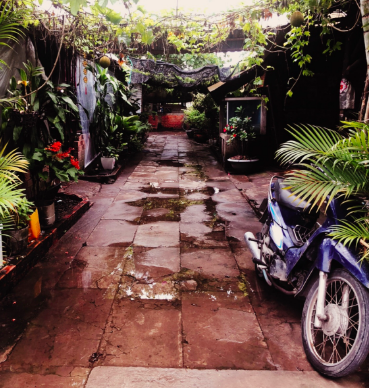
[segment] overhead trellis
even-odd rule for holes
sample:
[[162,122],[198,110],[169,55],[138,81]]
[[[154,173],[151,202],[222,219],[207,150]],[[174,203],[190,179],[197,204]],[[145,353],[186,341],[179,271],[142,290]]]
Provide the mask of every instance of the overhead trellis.
[[150,80],[156,80],[160,83],[171,86],[178,85],[184,88],[193,88],[199,85],[203,82],[212,79],[214,76],[218,76],[220,81],[224,82],[238,76],[238,68],[229,68],[231,67],[220,68],[215,65],[208,65],[198,69],[190,70],[184,70],[173,64],[161,61],[157,61],[151,60],[130,58],[133,68],[131,76],[131,80],[132,84],[140,84],[148,82]]

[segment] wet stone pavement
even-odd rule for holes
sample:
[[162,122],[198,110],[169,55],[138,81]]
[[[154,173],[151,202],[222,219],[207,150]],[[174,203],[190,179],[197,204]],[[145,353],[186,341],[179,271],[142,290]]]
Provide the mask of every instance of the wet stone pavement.
[[[244,231],[250,230],[256,233],[261,227],[244,195],[246,189],[257,189],[246,181],[230,179],[213,156],[208,146],[192,142],[181,133],[151,133],[141,158],[133,158],[114,184],[108,185],[83,182],[70,186],[68,190],[89,195],[95,204],[51,249],[44,261],[35,266],[0,304],[0,387],[242,387],[281,387],[289,384],[298,387],[365,387],[365,369],[349,378],[332,381],[323,378],[313,371],[306,359],[301,344],[300,320],[302,303],[270,289],[255,278],[251,258],[243,240]],[[265,183],[265,176],[260,175],[259,190]]]

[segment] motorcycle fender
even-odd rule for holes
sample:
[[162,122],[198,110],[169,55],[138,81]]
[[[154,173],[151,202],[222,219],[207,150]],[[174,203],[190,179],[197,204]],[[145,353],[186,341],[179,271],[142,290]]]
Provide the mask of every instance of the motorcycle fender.
[[317,269],[324,272],[329,273],[333,261],[335,261],[348,271],[367,288],[369,288],[369,270],[366,262],[360,262],[358,257],[353,250],[331,239],[327,238],[322,241],[322,242],[319,248],[316,264]]

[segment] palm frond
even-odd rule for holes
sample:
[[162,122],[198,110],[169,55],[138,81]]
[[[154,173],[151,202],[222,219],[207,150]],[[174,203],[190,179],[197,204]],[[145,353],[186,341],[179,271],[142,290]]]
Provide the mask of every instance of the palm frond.
[[8,178],[4,177],[0,177],[0,217],[4,217],[10,213],[8,212],[14,211],[18,204],[24,196],[24,189],[19,189],[19,183],[15,183],[11,182]]
[[294,127],[289,126],[288,132],[297,140],[292,140],[282,144],[281,148],[276,153],[276,157],[282,165],[290,163],[303,162],[306,160],[313,158],[317,159],[324,158],[341,139],[342,141],[342,136],[335,132],[328,129],[315,126],[298,125]]
[[5,155],[4,154],[6,150],[7,144],[0,150],[0,177],[6,177],[12,181],[18,181],[20,180],[16,173],[25,173],[27,170],[29,162],[26,159],[23,154],[15,150],[11,151]]

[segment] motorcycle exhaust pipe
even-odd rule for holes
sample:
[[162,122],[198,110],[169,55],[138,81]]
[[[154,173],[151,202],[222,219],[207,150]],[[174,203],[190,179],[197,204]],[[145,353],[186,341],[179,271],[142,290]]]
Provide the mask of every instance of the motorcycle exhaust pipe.
[[[245,241],[252,254],[253,260],[253,262],[257,264],[262,271],[265,280],[269,286],[272,286],[272,284],[268,277],[267,273],[266,272],[266,265],[260,259],[261,253],[261,251],[258,246],[257,240],[252,232],[245,232],[244,237]],[[259,264],[263,263],[263,265]]]
[[258,260],[260,260],[260,254],[261,252],[256,241],[255,242],[256,239],[253,233],[251,232],[247,232],[244,234],[244,238],[247,245],[252,254],[252,258],[254,258]]

